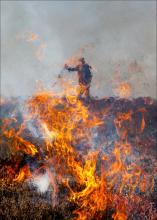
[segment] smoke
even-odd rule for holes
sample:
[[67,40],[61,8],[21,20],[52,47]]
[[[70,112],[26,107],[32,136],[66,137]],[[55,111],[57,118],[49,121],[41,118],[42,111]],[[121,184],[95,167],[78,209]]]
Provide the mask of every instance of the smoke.
[[[94,76],[91,91],[93,96],[113,96],[113,81],[116,76],[115,70],[119,64],[119,79],[127,81],[132,85],[132,97],[145,96],[156,97],[156,12],[155,1],[110,1],[103,2],[73,1],[48,1],[44,2],[40,1],[4,1],[1,3],[2,19],[1,26],[2,64],[1,91],[4,96],[20,96],[31,95],[34,91],[37,79],[43,81],[47,87],[51,85],[56,81],[56,77],[63,67],[65,60],[76,54],[83,54],[89,63],[95,67],[97,71],[94,71]],[[130,73],[128,71],[128,66],[136,60],[142,68],[142,72],[135,71]],[[76,76],[69,74],[69,78],[77,80]],[[35,34],[35,38],[30,34]]]
[[35,176],[33,180],[32,179],[32,183],[36,188],[37,186],[37,190],[42,193],[44,193],[48,190],[50,183],[50,182],[49,178],[47,174],[45,174],[43,175]]

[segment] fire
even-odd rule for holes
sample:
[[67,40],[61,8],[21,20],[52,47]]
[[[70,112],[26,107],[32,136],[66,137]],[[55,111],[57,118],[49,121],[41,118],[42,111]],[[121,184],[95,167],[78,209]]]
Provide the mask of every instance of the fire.
[[127,220],[127,216],[125,212],[125,208],[123,204],[122,207],[120,204],[118,208],[117,207],[117,212],[114,214],[112,216],[114,220]]
[[37,41],[35,40],[39,39],[39,37],[36,33],[32,32],[28,32],[26,37],[26,41],[30,42]]
[[25,140],[21,137],[17,135],[13,129],[12,129],[8,131],[6,131],[4,132],[5,136],[12,142],[12,148],[18,150],[16,151],[20,150],[26,153],[27,154],[34,156],[37,152],[38,152],[35,146],[31,143]]
[[31,173],[28,166],[27,165],[22,168],[21,169],[19,172],[19,174],[12,180],[16,182],[21,182],[25,180],[27,178],[31,177]]
[[[133,145],[128,137],[134,117],[134,110],[122,111],[118,111],[113,120],[117,137],[112,146],[107,154],[107,143],[104,138],[100,141],[96,141],[96,148],[91,147],[94,140],[94,134],[105,125],[105,121],[110,112],[110,108],[100,110],[101,114],[97,114],[92,108],[77,99],[75,94],[68,94],[68,90],[64,97],[62,95],[58,96],[52,92],[40,92],[31,97],[26,101],[25,106],[28,111],[28,115],[19,127],[16,119],[10,118],[4,120],[2,129],[3,133],[3,138],[9,142],[13,153],[23,153],[44,164],[43,167],[46,171],[46,174],[42,176],[36,174],[36,170],[31,170],[27,164],[23,166],[19,166],[19,170],[15,169],[15,174],[13,180],[14,183],[19,183],[36,176],[34,180],[35,184],[44,192],[50,185],[52,189],[53,206],[57,205],[57,198],[59,198],[59,187],[65,188],[68,192],[66,196],[66,200],[75,204],[74,219],[80,220],[97,219],[103,219],[104,212],[109,209],[113,210],[112,218],[115,220],[127,220],[133,208],[140,200],[140,193],[144,193],[153,188],[153,179],[146,170],[142,167],[142,156],[136,155]],[[27,121],[34,122],[34,129],[38,130],[39,136],[38,138],[41,142],[39,146],[30,136],[26,137],[22,134],[27,131]],[[130,86],[124,83],[119,88],[119,95],[125,97],[130,96],[131,90]],[[139,132],[143,133],[146,126],[145,115],[145,109],[139,109],[142,118]],[[45,183],[43,189],[40,183],[37,183],[38,180]],[[127,205],[131,201],[133,205]]]
[[142,133],[145,127],[145,118],[144,114],[146,113],[146,109],[144,108],[142,108],[137,111],[141,112],[142,116],[141,123],[141,131]]
[[45,139],[47,139],[51,142],[52,141],[57,137],[57,133],[54,131],[50,131],[45,123],[42,124],[43,132],[45,135]]
[[130,97],[132,92],[131,89],[131,85],[130,84],[126,82],[122,82],[122,84],[121,82],[115,90],[115,92],[119,97],[124,98],[129,98]]
[[28,42],[34,42],[38,40],[39,40],[39,35],[33,31],[32,31],[26,30],[28,31],[25,31],[21,33],[20,32],[17,36],[17,39],[22,39]]
[[142,117],[141,125],[141,129],[142,133],[145,127],[145,120],[143,115]]
[[79,205],[81,204],[81,208],[80,208],[74,212],[79,215],[77,219],[87,219],[95,215],[97,211],[102,211],[106,208],[107,204],[107,200],[108,198],[106,192],[106,187],[105,176],[103,172],[101,174],[101,178],[100,178],[96,175],[95,174],[96,170],[96,166],[97,156],[98,152],[95,152],[90,155],[88,155],[88,157],[85,163],[84,168],[81,172],[81,178],[79,181],[84,185],[84,189],[82,191],[76,192],[74,192],[71,188],[71,194],[72,192],[71,199],[74,201]]

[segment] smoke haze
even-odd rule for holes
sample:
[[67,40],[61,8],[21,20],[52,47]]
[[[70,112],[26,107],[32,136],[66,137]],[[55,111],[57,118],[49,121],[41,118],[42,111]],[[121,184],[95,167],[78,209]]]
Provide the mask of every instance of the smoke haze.
[[[1,91],[4,96],[25,96],[33,93],[37,80],[41,80],[47,85],[53,84],[63,67],[65,60],[77,54],[83,55],[91,65],[95,68],[91,91],[93,96],[97,96],[101,97],[114,95],[113,88],[117,76],[122,81],[126,81],[131,84],[133,97],[144,96],[156,97],[156,1],[99,1],[75,1],[1,1],[1,56],[2,60],[1,65]],[[77,81],[77,77],[70,73],[67,78],[72,78]]]

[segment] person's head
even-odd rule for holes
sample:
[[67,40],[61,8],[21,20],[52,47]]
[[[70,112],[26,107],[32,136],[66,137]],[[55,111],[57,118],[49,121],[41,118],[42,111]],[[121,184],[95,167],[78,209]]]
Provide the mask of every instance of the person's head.
[[80,57],[82,58],[79,58],[79,63],[84,64],[85,62],[85,61],[84,57]]

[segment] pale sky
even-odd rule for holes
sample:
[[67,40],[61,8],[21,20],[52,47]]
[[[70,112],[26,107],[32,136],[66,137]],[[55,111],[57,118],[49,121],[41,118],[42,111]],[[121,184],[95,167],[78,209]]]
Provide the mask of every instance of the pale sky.
[[[48,86],[54,83],[64,64],[66,59],[76,55],[84,47],[82,54],[95,69],[91,91],[93,96],[97,96],[101,97],[114,95],[113,90],[117,70],[121,81],[125,81],[129,82],[132,88],[132,97],[145,96],[156,97],[156,1],[143,1],[138,1],[76,1],[78,2],[70,1],[1,1],[1,91],[4,96],[20,96],[31,95],[34,91],[37,80],[41,80]],[[130,64],[136,60],[138,64],[137,69],[130,72],[128,69]],[[77,80],[77,78],[70,73],[68,77]]]

